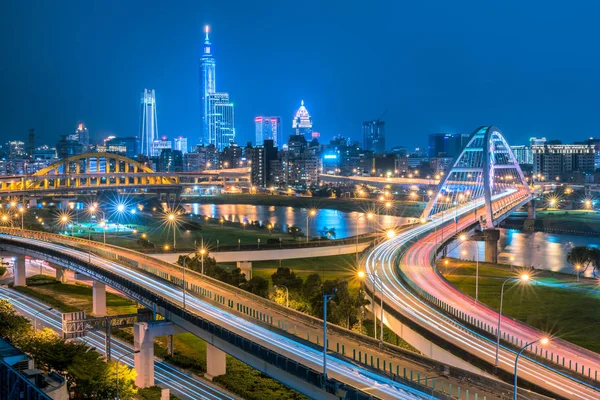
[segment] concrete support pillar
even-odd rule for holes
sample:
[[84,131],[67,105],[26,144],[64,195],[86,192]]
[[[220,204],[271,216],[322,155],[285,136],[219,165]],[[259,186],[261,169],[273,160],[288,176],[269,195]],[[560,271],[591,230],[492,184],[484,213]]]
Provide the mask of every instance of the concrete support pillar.
[[64,268],[57,266],[55,267],[56,275],[56,280],[60,282],[65,283],[67,282],[66,270]]
[[106,287],[104,283],[94,280],[92,284],[93,292],[93,314],[98,317],[106,316]]
[[491,263],[497,263],[498,259],[498,242],[500,235],[500,231],[496,229],[484,229],[485,253],[485,261]]
[[143,388],[149,387],[154,385],[154,338],[158,336],[163,336],[177,334],[185,331],[178,327],[167,321],[157,321],[152,323],[143,322],[134,324],[134,351],[140,351],[134,354],[134,367],[137,371],[137,375],[135,381],[136,386]]
[[136,387],[144,388],[149,387],[154,385],[154,348],[153,335],[148,330],[148,323],[136,323],[134,326],[134,350],[139,352],[134,354],[134,367],[137,373],[135,380]]
[[237,264],[237,268],[241,269],[241,273],[245,274],[246,279],[249,280],[252,278],[252,262],[243,261],[243,262],[238,261]]
[[14,286],[26,286],[26,274],[25,255],[16,255],[14,263]]
[[37,197],[29,197],[29,207],[31,208],[35,208],[37,207],[38,199]]
[[167,338],[167,345],[168,355],[173,356],[174,354],[174,350],[173,335],[168,335]]
[[536,204],[535,199],[532,199],[528,204],[527,208],[528,210],[528,219],[531,220],[535,220],[536,216]]
[[207,371],[204,376],[210,380],[217,376],[224,375],[226,372],[226,354],[222,351],[211,345],[208,342],[206,345],[206,357]]

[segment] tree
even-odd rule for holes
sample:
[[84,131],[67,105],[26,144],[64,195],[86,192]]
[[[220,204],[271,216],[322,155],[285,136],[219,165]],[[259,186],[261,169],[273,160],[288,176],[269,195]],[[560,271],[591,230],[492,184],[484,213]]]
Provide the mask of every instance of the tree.
[[287,232],[295,239],[301,237],[302,237],[305,235],[302,233],[302,229],[296,226],[289,226]]
[[76,399],[101,398],[111,398],[109,394],[111,390],[108,384],[108,366],[101,357],[99,353],[92,349],[78,353],[74,358],[72,363],[67,369],[68,375],[74,382],[73,390]]
[[308,303],[316,296],[320,296],[322,293],[322,282],[320,274],[314,273],[306,277],[303,285],[302,292],[303,297]]
[[262,277],[257,276],[251,279],[242,287],[246,290],[256,295],[266,298],[268,294],[269,284],[268,280]]
[[598,255],[599,251],[596,249],[583,246],[576,246],[571,249],[567,255],[567,261],[574,266],[578,265],[582,266],[580,272],[585,272],[590,265],[600,256]]
[[272,274],[271,278],[274,285],[281,286],[286,286],[290,292],[293,291],[301,291],[303,282],[301,277],[299,277],[287,267],[279,267],[276,272]]
[[118,368],[116,362],[112,362],[108,364],[107,379],[107,398],[116,398],[117,374],[117,367],[118,369],[118,377],[119,399],[124,400],[132,399],[137,393],[137,389],[135,386],[135,379],[138,373],[132,368],[123,363],[118,363]]
[[6,338],[9,342],[14,343],[18,341],[19,339],[24,337],[31,328],[29,321],[24,316],[17,315],[12,305],[6,300],[0,300],[0,337]]

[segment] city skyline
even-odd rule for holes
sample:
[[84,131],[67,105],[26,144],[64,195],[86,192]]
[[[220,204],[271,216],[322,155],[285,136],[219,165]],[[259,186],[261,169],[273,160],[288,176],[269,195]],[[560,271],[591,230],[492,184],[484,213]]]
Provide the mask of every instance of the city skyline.
[[[593,15],[593,4],[567,11],[559,27],[573,26],[558,37],[549,21],[559,18],[561,10],[546,6],[537,19],[531,20],[531,15],[515,12],[516,5],[480,6],[471,14],[491,17],[489,27],[482,27],[459,16],[462,6],[430,12],[417,5],[408,7],[380,2],[366,13],[379,18],[378,25],[358,17],[360,10],[353,6],[338,17],[333,17],[334,4],[327,4],[320,18],[334,18],[332,27],[320,26],[312,32],[297,30],[304,10],[290,22],[289,29],[276,19],[275,25],[257,30],[257,24],[246,16],[248,5],[237,3],[228,24],[215,4],[203,10],[188,4],[188,14],[160,8],[145,15],[160,28],[171,28],[163,39],[147,31],[154,52],[162,56],[154,57],[152,65],[138,63],[138,51],[149,50],[150,43],[140,43],[140,50],[131,51],[130,42],[141,38],[118,25],[115,33],[92,34],[92,30],[79,32],[86,23],[96,26],[100,21],[86,16],[87,4],[78,4],[52,21],[44,19],[45,5],[33,8],[30,16],[34,28],[29,34],[19,22],[26,14],[19,4],[10,5],[4,27],[10,29],[11,46],[4,46],[8,62],[4,67],[5,90],[0,99],[4,111],[0,119],[0,139],[25,138],[31,126],[42,136],[56,139],[78,122],[86,123],[95,142],[110,135],[130,136],[139,130],[135,97],[143,87],[154,87],[160,99],[161,134],[194,138],[201,131],[198,86],[198,63],[201,56],[205,22],[219,33],[220,80],[236,95],[237,144],[253,141],[255,115],[280,115],[285,122],[293,114],[296,102],[304,98],[318,122],[323,142],[339,134],[360,140],[362,122],[374,119],[385,109],[390,109],[386,117],[386,146],[424,147],[427,134],[434,132],[471,133],[472,126],[492,123],[501,127],[513,144],[525,143],[530,136],[543,136],[570,141],[595,136],[595,99],[579,95],[584,91],[592,94],[599,85],[597,77],[586,73],[600,68],[599,60],[583,50],[593,33],[589,24],[572,25],[573,15]],[[49,66],[41,73],[33,73],[30,67],[19,68],[16,62],[25,50],[34,55],[37,51]],[[42,49],[40,33],[67,19],[73,23],[72,30],[49,34]],[[434,34],[409,42],[427,18],[439,23]],[[412,15],[415,21],[397,29],[385,11],[393,15]],[[261,19],[285,14],[286,5],[270,4],[264,15],[256,13]],[[66,54],[80,54],[89,61],[75,69],[64,62]],[[357,48],[377,56],[357,67],[352,66]],[[97,15],[112,19],[125,18],[129,5],[112,16],[103,15],[109,11],[98,5]],[[73,30],[91,40],[83,48],[72,35]],[[281,52],[275,63],[262,56],[265,50]],[[490,28],[510,23],[515,27],[511,34]],[[542,44],[531,55],[526,44],[539,39]],[[372,78],[351,83],[350,76],[367,73]],[[461,24],[447,23],[441,10],[460,20]],[[486,102],[477,101],[479,92],[490,93]],[[292,51],[282,51],[284,42],[295,44]],[[431,64],[430,59],[443,56],[444,63]],[[58,100],[45,103],[50,91]],[[159,11],[166,11],[166,22],[158,18]],[[56,110],[53,103],[66,105],[64,110]],[[179,17],[177,28],[170,24],[174,17]],[[131,30],[143,23],[133,19]],[[334,42],[343,43],[335,48],[330,45]],[[304,60],[293,65],[291,59]],[[413,75],[421,68],[425,74]],[[479,54],[497,54],[479,58]],[[114,67],[106,68],[107,59]],[[524,89],[517,97],[516,88]],[[395,55],[401,47],[402,57]]]

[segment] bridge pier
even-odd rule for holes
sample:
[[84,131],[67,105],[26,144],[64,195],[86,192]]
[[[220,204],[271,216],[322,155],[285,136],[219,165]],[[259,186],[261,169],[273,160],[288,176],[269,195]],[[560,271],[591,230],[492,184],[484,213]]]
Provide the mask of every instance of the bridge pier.
[[498,243],[500,235],[500,231],[497,229],[487,229],[483,231],[484,235],[485,247],[485,261],[491,263],[497,263],[498,259]]
[[66,283],[67,281],[66,269],[62,267],[56,266],[55,265],[56,276],[56,280],[62,283]]
[[134,360],[134,367],[137,373],[135,380],[136,387],[144,388],[149,387],[154,385],[154,338],[160,336],[166,336],[184,332],[184,330],[173,324],[167,321],[159,321],[150,323],[144,322],[134,324]]
[[246,279],[249,280],[252,278],[252,262],[244,261],[238,261],[237,263],[236,261],[237,268],[241,269],[241,273],[245,274]]
[[533,200],[530,200],[527,206],[528,211],[528,215],[527,219],[530,220],[535,220],[536,216],[536,203],[535,199],[531,199]]
[[226,353],[220,350],[207,342],[206,347],[206,361],[207,371],[204,376],[210,380],[217,376],[224,375],[226,372]]
[[29,197],[28,201],[29,207],[30,208],[36,208],[37,206],[38,198],[36,197]]
[[98,317],[106,316],[106,285],[99,281],[93,280],[92,284],[93,294],[93,314]]
[[26,286],[26,274],[25,255],[16,255],[14,263],[14,286]]

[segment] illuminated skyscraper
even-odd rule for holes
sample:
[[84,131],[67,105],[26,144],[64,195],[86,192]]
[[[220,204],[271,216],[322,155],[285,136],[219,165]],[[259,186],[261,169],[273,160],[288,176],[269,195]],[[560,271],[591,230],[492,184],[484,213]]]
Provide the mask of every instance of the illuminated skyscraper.
[[385,122],[379,119],[376,120],[369,121],[363,122],[363,148],[377,153],[385,153]]
[[79,142],[83,145],[85,149],[84,151],[88,151],[90,146],[90,142],[89,131],[87,127],[82,123],[80,123],[77,128],[76,133]]
[[278,147],[280,143],[281,139],[281,118],[279,117],[259,116],[255,118],[255,144],[259,146],[264,144],[264,140],[273,140],[274,147]]
[[139,136],[140,140],[140,148],[141,154],[148,156],[152,156],[152,145],[154,141],[158,139],[158,130],[156,108],[155,90],[144,89],[141,96],[140,128],[140,132]]
[[311,138],[312,130],[312,120],[307,110],[304,105],[304,101],[302,99],[300,108],[297,111],[292,122],[292,126],[296,135],[302,135],[306,137]]
[[209,95],[216,93],[216,85],[215,68],[216,66],[215,59],[211,51],[211,44],[209,38],[209,26],[205,26],[205,38],[203,48],[203,53],[200,62],[201,105],[202,125],[201,141],[210,141],[208,116],[211,112],[209,108]]
[[234,110],[234,104],[230,103],[228,93],[212,93],[207,96],[208,110],[207,118],[208,126],[208,143],[214,145],[220,151],[229,146],[235,139]]

